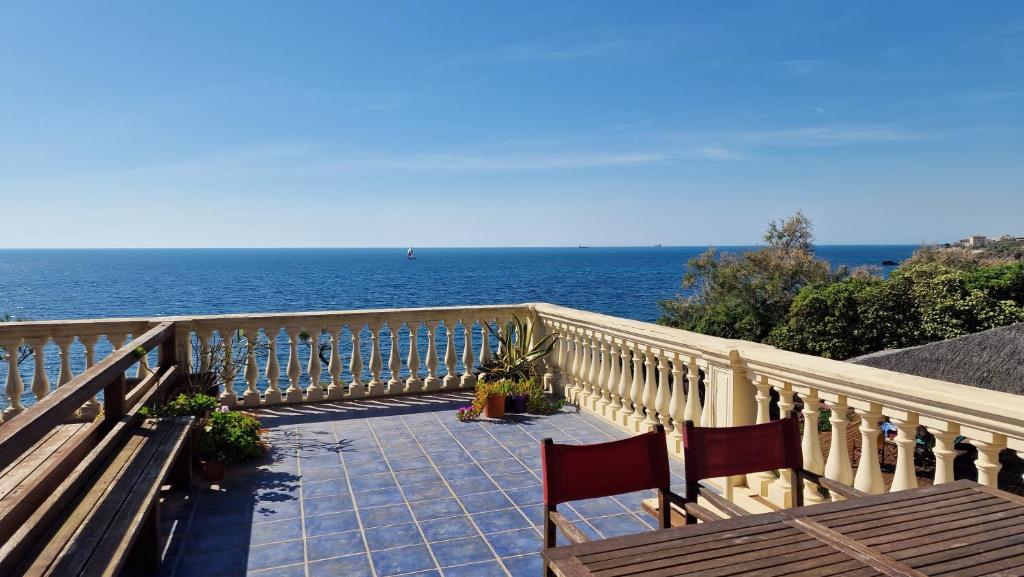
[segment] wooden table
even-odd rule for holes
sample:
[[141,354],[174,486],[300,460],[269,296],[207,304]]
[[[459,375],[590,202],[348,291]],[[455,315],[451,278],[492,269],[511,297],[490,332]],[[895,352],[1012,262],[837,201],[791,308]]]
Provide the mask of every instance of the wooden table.
[[1024,498],[963,480],[947,484],[670,529],[649,532],[545,550],[543,556],[558,577],[640,577],[755,575],[854,576],[1024,575]]

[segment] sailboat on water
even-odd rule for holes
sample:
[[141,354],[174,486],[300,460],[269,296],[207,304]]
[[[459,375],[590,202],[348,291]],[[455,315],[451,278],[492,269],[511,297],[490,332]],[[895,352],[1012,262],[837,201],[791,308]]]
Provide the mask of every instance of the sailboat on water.
[[416,260],[416,256],[414,254],[413,248],[409,247],[407,251],[407,260]]

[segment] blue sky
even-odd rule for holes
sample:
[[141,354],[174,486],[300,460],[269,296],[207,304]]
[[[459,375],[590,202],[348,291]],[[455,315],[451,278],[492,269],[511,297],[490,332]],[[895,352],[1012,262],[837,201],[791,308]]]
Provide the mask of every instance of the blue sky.
[[802,208],[815,222],[820,243],[910,243],[949,240],[972,234],[1024,233],[1024,4],[1018,2],[363,2],[31,2],[0,6],[0,247],[197,246],[454,246],[740,244],[757,242],[766,222]]

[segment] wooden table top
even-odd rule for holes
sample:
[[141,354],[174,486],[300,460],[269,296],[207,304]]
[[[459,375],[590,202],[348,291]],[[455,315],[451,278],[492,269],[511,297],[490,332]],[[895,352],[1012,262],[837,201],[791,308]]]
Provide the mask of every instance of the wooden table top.
[[1024,498],[963,480],[956,482],[885,494],[631,535],[545,550],[542,555],[559,577],[640,577],[762,575],[840,576],[849,577],[880,575],[911,577],[946,575],[1024,575]]

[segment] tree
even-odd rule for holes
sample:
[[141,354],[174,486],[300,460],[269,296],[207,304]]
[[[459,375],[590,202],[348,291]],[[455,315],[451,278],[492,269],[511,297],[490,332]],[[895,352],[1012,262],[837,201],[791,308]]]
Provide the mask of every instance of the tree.
[[1017,263],[983,265],[978,262],[930,258],[926,256],[908,260],[893,272],[887,280],[876,277],[852,277],[829,284],[819,284],[806,287],[798,294],[784,322],[774,329],[767,339],[768,343],[785,349],[839,359],[844,359],[884,349],[909,347],[961,336],[1018,322],[1024,322],[1024,265]]
[[771,222],[764,236],[766,246],[740,254],[722,253],[713,248],[689,261],[682,283],[686,296],[658,303],[663,313],[658,323],[721,337],[763,341],[775,326],[784,320],[794,299],[803,287],[815,283],[830,282],[846,274],[845,269],[834,274],[828,262],[815,257],[813,250],[813,227],[810,220],[799,211],[785,221]]

